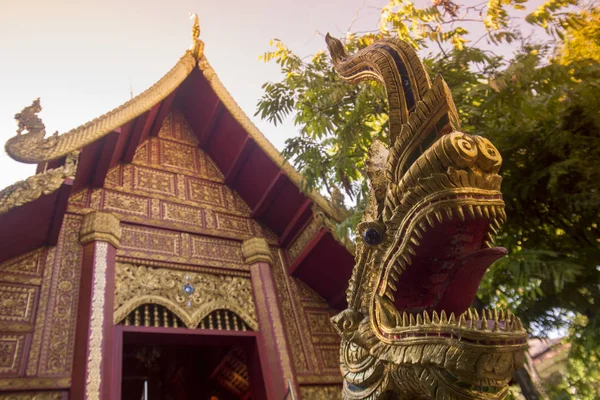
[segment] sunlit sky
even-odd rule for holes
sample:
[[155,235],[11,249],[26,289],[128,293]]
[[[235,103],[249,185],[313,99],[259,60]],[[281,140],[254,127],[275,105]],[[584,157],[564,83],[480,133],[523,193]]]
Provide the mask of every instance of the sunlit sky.
[[[190,11],[200,16],[201,38],[205,43],[205,54],[227,89],[259,128],[278,149],[282,149],[285,140],[296,132],[291,122],[277,128],[253,116],[263,83],[280,79],[277,65],[260,62],[257,57],[269,49],[269,41],[275,37],[281,39],[298,54],[307,56],[325,48],[324,33],[329,32],[336,36],[344,36],[352,23],[352,31],[372,30],[377,27],[380,8],[388,2],[384,0],[305,0],[301,1],[279,0],[226,1],[203,0],[127,0],[77,1],[55,0],[0,0],[0,146],[15,134],[16,126],[13,116],[34,99],[40,96],[43,109],[41,115],[48,133],[65,132],[104,113],[128,100],[132,91],[135,96],[150,86],[172,67],[190,44],[191,21],[187,18]],[[34,173],[35,166],[15,162],[2,150],[0,156],[0,189]]]

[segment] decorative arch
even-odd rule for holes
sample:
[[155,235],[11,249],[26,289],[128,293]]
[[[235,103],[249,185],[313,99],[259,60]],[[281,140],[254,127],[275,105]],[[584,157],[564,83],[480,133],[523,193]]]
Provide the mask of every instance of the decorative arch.
[[181,319],[180,310],[175,311],[161,301],[157,302],[148,302],[139,304],[123,316],[121,311],[118,317],[115,313],[115,324],[119,324],[127,326],[138,326],[157,327],[178,328],[182,327],[192,329],[230,330],[239,331],[254,331],[258,329],[252,327],[239,315],[234,311],[224,308],[217,308],[207,313],[201,318],[196,317],[192,319],[187,318],[185,313]]
[[241,276],[221,275],[202,272],[183,271],[167,268],[156,268],[126,263],[117,263],[116,267],[115,304],[114,319],[115,323],[120,323],[133,313],[142,305],[155,305],[163,307],[179,319],[188,328],[195,329],[204,319],[217,310],[225,310],[236,315],[247,327],[254,331],[258,331],[258,323],[250,278]]

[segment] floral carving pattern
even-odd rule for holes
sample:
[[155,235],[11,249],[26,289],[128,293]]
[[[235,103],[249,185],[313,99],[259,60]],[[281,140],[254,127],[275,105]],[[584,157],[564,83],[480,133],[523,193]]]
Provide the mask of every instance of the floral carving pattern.
[[[250,278],[245,277],[176,270],[163,268],[155,268],[127,263],[117,263],[116,268],[115,307],[115,323],[119,322],[140,305],[147,303],[159,304],[167,308],[181,319],[189,329],[196,328],[202,319],[213,311],[219,309],[231,310],[238,315],[254,330],[258,330],[258,325]],[[184,291],[184,285],[191,285],[192,289],[191,294]]]

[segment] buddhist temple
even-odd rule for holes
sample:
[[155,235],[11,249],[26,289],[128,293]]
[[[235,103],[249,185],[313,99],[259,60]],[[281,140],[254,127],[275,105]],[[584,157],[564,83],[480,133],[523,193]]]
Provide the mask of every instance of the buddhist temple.
[[353,245],[333,236],[333,226],[345,218],[345,211],[319,194],[302,192],[300,175],[261,134],[228,93],[206,59],[196,17],[192,45],[170,71],[148,89],[112,111],[66,133],[49,135],[37,114],[44,103],[36,100],[16,116],[20,129],[6,144],[6,152],[17,161],[37,164],[37,174],[0,191],[0,399],[134,399],[138,400],[329,399],[340,398],[342,379],[339,367],[339,338],[329,319],[347,306],[344,292],[353,266]]

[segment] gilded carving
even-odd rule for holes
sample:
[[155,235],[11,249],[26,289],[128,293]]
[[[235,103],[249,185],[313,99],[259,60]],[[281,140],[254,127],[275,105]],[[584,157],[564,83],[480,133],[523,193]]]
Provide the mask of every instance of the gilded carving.
[[0,214],[3,214],[12,209],[35,200],[41,196],[51,194],[60,188],[67,178],[73,178],[76,172],[77,166],[78,153],[72,153],[66,159],[65,164],[57,168],[48,170],[44,172],[34,175],[7,187],[0,191]]
[[0,378],[0,390],[4,391],[15,390],[29,390],[52,389],[68,389],[70,386],[70,378],[59,378],[55,377],[49,378],[21,378],[17,379],[10,377],[12,378]]
[[506,254],[506,249],[492,247],[492,236],[506,219],[500,187],[502,178],[498,174],[502,159],[496,148],[485,138],[460,132],[459,117],[449,89],[440,75],[432,81],[415,51],[409,44],[397,39],[383,39],[349,56],[340,41],[327,35],[326,39],[335,69],[350,84],[373,78],[385,85],[389,106],[389,147],[379,141],[373,142],[366,167],[369,178],[370,196],[361,221],[357,227],[356,261],[346,294],[348,308],[331,319],[342,340],[340,351],[340,367],[344,378],[343,397],[349,400],[373,400],[393,398],[498,400],[505,398],[513,371],[522,365],[528,337],[520,320],[503,310],[481,310],[469,309],[483,274],[492,262]]
[[81,226],[80,239],[81,243],[84,244],[94,241],[105,241],[109,243],[115,248],[119,248],[122,233],[120,225],[120,221],[114,214],[98,211],[94,211],[85,215]]
[[192,258],[217,260],[240,264],[244,263],[242,255],[242,247],[240,242],[223,239],[217,239],[199,236],[193,235],[195,236],[191,236],[191,256]]
[[312,335],[319,335],[324,334],[335,335],[330,319],[332,315],[328,310],[318,310],[306,309],[305,314],[307,318],[309,328]]
[[259,262],[264,262],[272,264],[273,260],[271,254],[271,252],[267,243],[264,238],[253,238],[247,240],[243,242],[242,247],[242,253],[246,264],[253,264]]
[[42,341],[47,318],[49,294],[51,283],[52,271],[55,264],[56,247],[53,247],[47,250],[43,268],[44,270],[44,277],[41,288],[40,294],[40,298],[38,303],[32,341],[29,352],[27,364],[26,375],[29,376],[37,376],[39,359],[41,351]]
[[130,225],[124,225],[122,228],[122,236],[121,245],[123,249],[132,249],[148,251],[155,253],[162,253],[172,255],[180,255],[180,234],[165,230],[141,227],[137,227]]
[[134,154],[133,159],[133,164],[139,164],[146,165],[150,163],[149,158],[149,153],[150,141],[146,140],[138,146]]
[[[133,310],[142,304],[149,303],[162,305],[178,316],[185,324],[190,329],[196,328],[202,319],[215,310],[222,309],[231,310],[239,316],[254,330],[258,330],[258,325],[254,303],[251,283],[250,279],[238,276],[224,275],[160,268],[154,268],[145,266],[118,262],[116,268],[115,308],[114,319],[116,324],[123,319]],[[186,293],[184,285],[191,285],[191,290]]]
[[229,231],[251,235],[250,221],[249,219],[235,216],[218,212],[215,213],[217,228],[221,230]]
[[104,185],[109,187],[112,186],[120,186],[121,184],[120,180],[121,174],[121,170],[120,165],[117,165],[117,166],[110,168],[106,175],[104,182]]
[[163,219],[166,221],[171,221],[203,227],[204,223],[201,209],[196,208],[183,205],[174,204],[174,203],[163,202]]
[[77,191],[71,194],[69,198],[69,204],[74,204],[79,206],[86,207],[88,202],[89,188],[85,188]]
[[150,209],[150,198],[142,197],[105,190],[103,191],[104,197],[104,203],[103,210],[136,215],[145,217],[149,215]]
[[87,368],[86,391],[86,399],[91,400],[100,400],[100,388],[102,377],[102,371],[101,367],[102,363],[103,334],[105,313],[106,281],[108,246],[107,242],[101,242],[96,245],[96,250],[94,258],[94,264],[92,294],[91,315]]
[[0,283],[0,323],[6,324],[18,322],[28,324],[32,323],[33,310],[38,288],[29,286],[25,286]]
[[158,193],[172,196],[176,196],[176,192],[175,175],[168,172],[164,172],[153,169],[137,166],[133,166],[134,176],[134,182],[133,189],[140,190],[151,193]]
[[0,393],[0,400],[59,400],[65,398],[66,393],[62,392],[51,391],[27,392],[5,393]]
[[10,280],[12,281],[11,277],[15,275],[41,278],[43,267],[43,248],[41,248],[33,251],[0,263],[0,279],[5,281]]
[[158,136],[160,138],[167,139],[180,142],[194,146],[198,146],[198,140],[182,114],[177,109],[169,113],[159,131]]
[[316,219],[312,219],[309,224],[305,227],[295,240],[293,241],[288,250],[288,253],[291,261],[295,260],[298,256],[306,247],[319,231],[324,227],[321,221]]
[[213,205],[219,207],[225,207],[223,196],[223,185],[193,178],[187,178],[187,185],[189,196],[189,200],[200,203]]
[[118,255],[146,259],[225,268],[247,269],[242,256],[241,243],[237,241],[175,232],[162,229],[136,226],[124,224],[122,232],[121,247],[118,251]]
[[63,157],[70,153],[98,140],[133,119],[142,114],[164,99],[181,84],[197,64],[196,58],[187,50],[184,55],[174,67],[154,85],[134,98],[104,115],[66,133],[45,138],[46,133],[44,123],[36,116],[41,110],[39,99],[14,117],[19,122],[19,129],[16,136],[9,139],[6,143],[5,148],[8,154],[15,160],[26,163],[39,163]]
[[24,350],[26,334],[0,334],[0,375],[12,375],[16,376],[19,372],[21,367],[23,350]]
[[159,161],[160,165],[162,165],[191,173],[195,173],[199,172],[197,154],[197,148],[188,145],[166,140],[160,140],[159,155],[160,156]]
[[342,386],[330,385],[325,386],[319,385],[314,385],[306,386],[304,385],[300,387],[301,400],[329,400],[342,399]]
[[60,235],[55,258],[56,262],[52,270],[50,290],[45,332],[42,338],[42,342],[38,373],[38,377],[51,376],[55,377],[70,376],[73,350],[80,275],[81,271],[82,249],[79,240],[79,235],[81,228],[81,216],[65,214],[63,225]]
[[331,368],[332,354],[335,354],[335,362],[339,365],[339,337],[332,331],[331,322],[324,320],[334,314],[325,300],[300,281],[288,275],[283,259],[283,250],[279,250],[279,257],[275,257],[272,271],[282,311],[282,320],[286,335],[290,345],[290,351],[297,375],[298,382],[302,384],[336,384],[341,383],[341,378],[338,368]]

